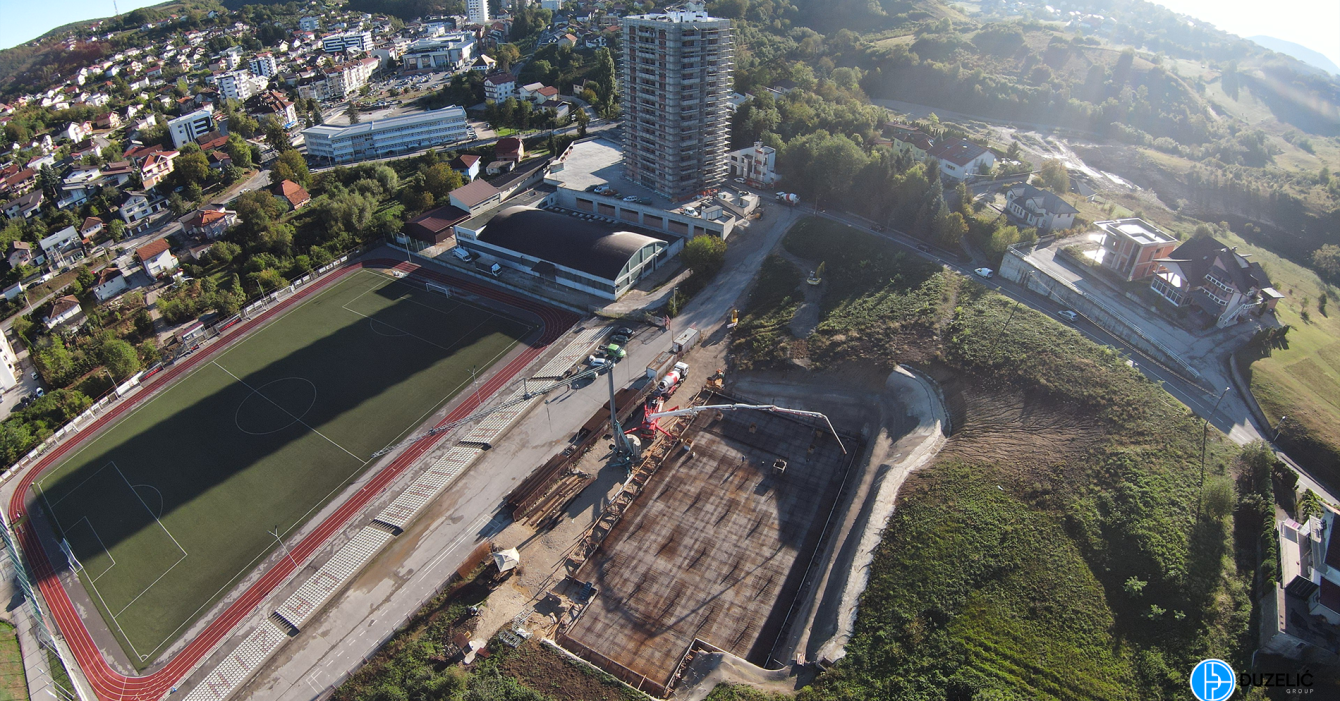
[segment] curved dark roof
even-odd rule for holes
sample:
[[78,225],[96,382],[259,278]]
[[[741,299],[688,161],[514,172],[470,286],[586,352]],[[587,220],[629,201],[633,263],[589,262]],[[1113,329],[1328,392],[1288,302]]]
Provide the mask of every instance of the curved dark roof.
[[533,208],[515,206],[504,209],[492,219],[478,237],[480,241],[605,279],[615,280],[632,256],[645,246],[665,242],[645,235],[618,229],[618,225],[593,222]]

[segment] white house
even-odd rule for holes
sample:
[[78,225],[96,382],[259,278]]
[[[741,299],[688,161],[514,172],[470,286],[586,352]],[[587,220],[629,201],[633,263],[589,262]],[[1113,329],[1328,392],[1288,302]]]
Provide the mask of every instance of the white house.
[[119,214],[127,225],[133,226],[156,211],[154,203],[144,191],[128,191],[119,207]]
[[159,239],[136,250],[136,256],[146,273],[152,278],[156,278],[178,268],[179,260],[170,252],[168,243],[166,239]]
[[1265,594],[1261,601],[1260,631],[1261,649],[1269,653],[1306,661],[1334,661],[1336,657],[1334,642],[1340,632],[1340,541],[1335,530],[1340,524],[1340,516],[1332,507],[1324,506],[1322,514],[1301,523],[1287,518],[1278,524],[1279,560],[1280,568],[1278,584]]
[[960,181],[969,180],[980,174],[988,173],[995,165],[995,156],[987,149],[977,144],[960,139],[949,139],[934,145],[928,154],[937,159],[943,176]]
[[51,313],[42,321],[47,328],[53,330],[59,326],[64,326],[73,330],[82,324],[85,318],[78,300],[72,295],[66,295],[55,300]]
[[68,262],[83,258],[82,238],[74,226],[69,226],[39,241],[39,246],[53,268],[62,266]]
[[502,102],[516,94],[516,79],[510,72],[500,72],[488,76],[484,81],[484,90],[487,103]]
[[1011,221],[1027,227],[1035,227],[1042,231],[1057,231],[1072,228],[1078,210],[1056,194],[1025,183],[1020,183],[1010,188],[1006,194],[1006,213]]
[[127,290],[129,286],[125,275],[116,266],[107,266],[98,272],[92,291],[95,298],[100,305]]
[[776,172],[776,149],[766,146],[760,141],[756,141],[753,146],[728,153],[731,177],[743,178],[752,185],[765,187],[770,186],[778,180],[778,176]]

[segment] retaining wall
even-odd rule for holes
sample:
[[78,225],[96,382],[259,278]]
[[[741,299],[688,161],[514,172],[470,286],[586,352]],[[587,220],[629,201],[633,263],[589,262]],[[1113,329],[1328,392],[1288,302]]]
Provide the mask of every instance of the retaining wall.
[[1162,365],[1198,385],[1204,383],[1201,374],[1164,344],[1150,337],[1104,303],[1034,265],[1016,247],[1010,247],[1005,255],[999,272],[1001,276],[1068,307]]

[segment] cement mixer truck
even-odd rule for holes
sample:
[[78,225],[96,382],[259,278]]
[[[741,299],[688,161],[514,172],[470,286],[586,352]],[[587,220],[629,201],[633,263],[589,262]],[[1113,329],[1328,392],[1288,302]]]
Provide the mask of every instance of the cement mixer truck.
[[665,374],[660,380],[657,385],[657,394],[662,397],[670,397],[688,375],[689,367],[685,362],[677,362],[670,371]]

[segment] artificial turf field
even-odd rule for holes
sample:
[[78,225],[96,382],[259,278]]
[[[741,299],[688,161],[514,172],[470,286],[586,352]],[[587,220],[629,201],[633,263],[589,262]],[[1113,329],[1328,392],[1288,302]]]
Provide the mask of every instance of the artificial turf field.
[[376,271],[355,271],[196,368],[83,447],[35,483],[40,502],[82,566],[80,579],[133,663],[144,667],[277,544],[269,531],[278,526],[281,536],[295,530],[369,465],[371,454],[406,435],[460,391],[470,391],[473,369],[480,374],[535,328],[531,325]]

